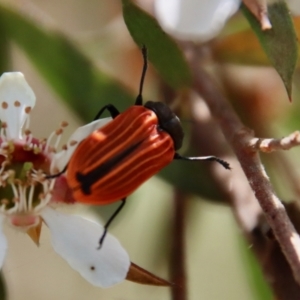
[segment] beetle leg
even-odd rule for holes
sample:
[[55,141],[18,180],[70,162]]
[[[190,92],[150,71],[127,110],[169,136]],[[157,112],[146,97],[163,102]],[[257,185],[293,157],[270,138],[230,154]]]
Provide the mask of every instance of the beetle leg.
[[222,165],[225,169],[231,169],[229,163],[215,156],[210,156],[192,157],[186,157],[179,155],[181,154],[175,153],[173,159],[179,160],[196,161],[200,160],[209,161],[215,161]]
[[104,227],[104,231],[99,241],[99,245],[98,249],[101,249],[102,246],[109,226],[122,209],[126,203],[126,197],[121,200],[123,202],[120,205],[112,215],[106,223]]
[[136,99],[135,104],[135,105],[142,106],[143,104],[142,92],[144,83],[144,81],[147,70],[148,65],[147,60],[147,49],[145,45],[143,45],[141,51],[142,49],[143,63],[143,67],[140,82],[139,89],[139,93]]
[[106,105],[101,109],[100,110],[97,114],[94,119],[94,121],[100,118],[100,117],[105,110],[108,110],[111,115],[111,116],[113,119],[120,114],[120,113],[117,108],[113,105],[111,104],[107,104],[109,105]]

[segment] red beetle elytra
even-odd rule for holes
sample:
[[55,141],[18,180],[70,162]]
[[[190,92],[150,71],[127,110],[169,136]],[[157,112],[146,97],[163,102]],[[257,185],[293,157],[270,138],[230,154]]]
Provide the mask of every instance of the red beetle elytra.
[[228,163],[214,156],[198,157],[184,157],[175,152],[181,148],[184,134],[179,119],[165,103],[148,101],[144,106],[142,99],[142,89],[147,67],[147,52],[144,46],[142,50],[144,62],[140,85],[139,94],[134,105],[121,114],[113,105],[107,105],[100,110],[95,119],[98,119],[105,110],[109,110],[113,120],[103,127],[93,132],[78,145],[67,166],[67,180],[76,201],[81,203],[102,205],[121,200],[121,204],[105,225],[105,231],[100,240],[100,247],[104,239],[108,226],[125,204],[126,197],[136,190],[139,186],[170,163],[175,159],[192,160],[213,160],[223,165],[226,169],[230,168]]
[[[73,191],[73,195],[76,200],[88,204],[108,204],[114,202],[123,198],[130,194],[145,181],[171,162],[175,156],[174,143],[170,135],[165,131],[159,129],[159,121],[155,112],[144,106],[137,106],[135,105],[120,114],[105,126],[95,131],[87,138],[81,142],[75,151],[68,165],[67,179],[70,186]],[[150,103],[153,104],[162,104],[160,103]]]

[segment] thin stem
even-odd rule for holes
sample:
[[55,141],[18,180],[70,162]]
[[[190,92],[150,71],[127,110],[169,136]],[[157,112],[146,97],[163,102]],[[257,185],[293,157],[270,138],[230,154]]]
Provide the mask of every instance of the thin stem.
[[174,193],[174,214],[173,233],[173,237],[171,267],[171,280],[174,284],[172,287],[172,300],[186,300],[187,298],[186,280],[185,261],[185,224],[186,202],[186,198],[183,193],[176,189]]
[[258,150],[264,152],[270,152],[278,150],[288,150],[292,148],[292,147],[299,146],[300,144],[300,133],[299,131],[295,131],[288,136],[283,138],[278,139],[270,138],[266,139],[260,138],[254,138],[249,141],[249,146],[253,148],[253,150]]

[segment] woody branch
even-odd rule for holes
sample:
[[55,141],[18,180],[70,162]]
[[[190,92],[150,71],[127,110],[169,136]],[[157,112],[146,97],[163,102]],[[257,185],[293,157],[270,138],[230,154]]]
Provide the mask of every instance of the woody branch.
[[217,120],[225,137],[235,153],[246,176],[253,192],[258,201],[273,232],[293,272],[295,280],[300,284],[300,238],[289,218],[283,205],[279,198],[275,194],[271,184],[258,155],[255,147],[253,147],[253,132],[244,126],[221,92],[217,88],[215,83],[206,72],[193,62],[191,66],[193,73],[193,89],[203,97],[215,119]]
[[269,138],[254,138],[249,141],[249,147],[250,147],[254,150],[258,150],[264,152],[270,152],[278,150],[288,150],[292,148],[292,147],[299,146],[300,144],[300,131],[296,131],[285,137],[279,139]]

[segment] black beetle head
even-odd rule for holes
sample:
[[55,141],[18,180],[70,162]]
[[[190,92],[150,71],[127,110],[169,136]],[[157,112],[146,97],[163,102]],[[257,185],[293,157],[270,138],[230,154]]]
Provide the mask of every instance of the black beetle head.
[[175,150],[181,149],[184,135],[181,124],[179,119],[171,110],[167,105],[161,102],[148,101],[144,106],[149,109],[155,112],[159,121],[159,124],[161,128],[162,129],[168,133],[172,138],[174,142],[174,146]]

